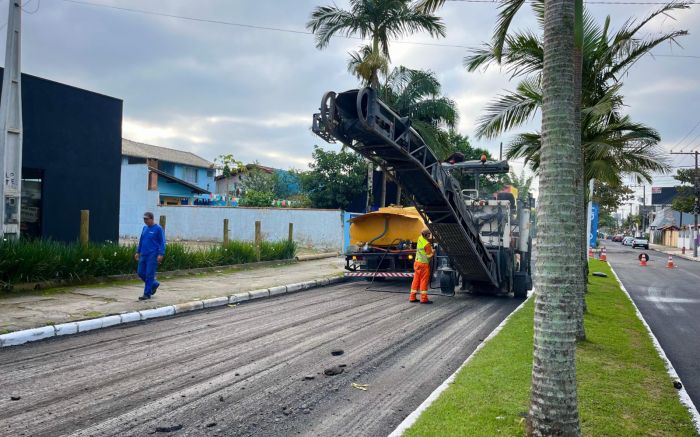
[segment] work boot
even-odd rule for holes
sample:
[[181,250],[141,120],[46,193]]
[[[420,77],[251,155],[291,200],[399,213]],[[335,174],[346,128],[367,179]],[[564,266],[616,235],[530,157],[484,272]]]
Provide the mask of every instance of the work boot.
[[421,293],[420,302],[422,304],[432,304],[433,302],[429,300],[428,299],[428,294],[426,293]]
[[415,290],[411,290],[409,297],[409,302],[414,303],[419,302],[419,301],[416,296],[417,295],[417,291]]

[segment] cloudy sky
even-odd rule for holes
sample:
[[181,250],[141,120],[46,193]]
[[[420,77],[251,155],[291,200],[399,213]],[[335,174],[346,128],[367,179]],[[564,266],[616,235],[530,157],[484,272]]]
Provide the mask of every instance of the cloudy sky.
[[[318,5],[332,3],[327,0],[43,0],[24,0],[22,71],[119,98],[124,101],[123,136],[137,141],[191,151],[211,160],[221,154],[232,153],[240,160],[284,168],[306,168],[315,144],[333,149],[309,131],[311,117],[325,91],[351,89],[358,83],[346,70],[347,52],[361,44],[358,40],[337,38],[322,52],[315,48],[313,36],[303,33],[311,11]],[[700,120],[700,42],[698,6],[655,21],[647,28],[650,33],[680,29],[690,30],[681,47],[662,46],[654,50],[656,57],[648,57],[635,65],[624,80],[624,92],[632,119],[651,125],[661,131],[664,148],[700,148],[700,126],[679,143]],[[459,131],[470,136],[484,105],[502,90],[515,87],[498,68],[469,74],[462,65],[467,49],[489,39],[497,14],[496,4],[451,1],[439,12],[447,27],[447,38],[436,40],[420,34],[391,44],[392,64],[436,71],[446,94],[457,101],[460,112]],[[642,17],[659,6],[655,5],[588,4],[588,8],[601,23],[610,14],[612,29],[618,29],[628,17]],[[239,26],[142,14],[94,5],[105,5],[244,25]],[[497,156],[499,141],[508,142],[510,135],[494,140],[472,140],[475,145],[489,149]],[[529,8],[520,15],[515,28],[536,27]],[[0,22],[5,22],[8,0],[1,0]],[[654,185],[670,185],[668,176],[656,180]],[[298,33],[261,29],[249,26],[284,29]],[[675,158],[672,162],[682,165],[690,161]],[[347,6],[347,0],[336,0],[337,6]]]

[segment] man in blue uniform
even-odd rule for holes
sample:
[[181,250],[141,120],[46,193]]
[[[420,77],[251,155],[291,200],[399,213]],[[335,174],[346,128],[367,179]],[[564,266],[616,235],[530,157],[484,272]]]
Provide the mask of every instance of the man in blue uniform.
[[155,278],[157,266],[162,263],[165,252],[165,238],[164,231],[159,225],[154,223],[154,215],[150,212],[145,212],[143,218],[145,225],[142,231],[136,253],[135,258],[138,262],[138,275],[145,283],[143,296],[139,296],[139,300],[149,300],[156,291],[160,284]]

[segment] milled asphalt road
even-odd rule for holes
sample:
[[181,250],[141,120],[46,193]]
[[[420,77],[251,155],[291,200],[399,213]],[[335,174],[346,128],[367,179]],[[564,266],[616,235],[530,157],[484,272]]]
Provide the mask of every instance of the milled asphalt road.
[[[649,251],[622,246],[618,243],[607,243],[608,259],[643,315],[682,380],[689,395],[696,406],[700,406],[700,263],[674,257],[675,269],[666,268],[668,255],[654,251]],[[638,257],[641,252],[646,252],[650,258],[647,268],[639,266]]]
[[[515,299],[465,295],[454,298],[435,296],[433,305],[409,304],[407,294],[365,291],[366,283],[347,283],[275,298],[178,316],[163,320],[133,324],[0,350],[0,436],[105,436],[184,435],[288,436],[292,435],[347,436],[383,436],[388,434],[464,361],[477,346],[521,301]],[[344,363],[343,374],[325,377],[323,370]],[[388,284],[381,287],[394,292],[405,291],[408,284]],[[367,392],[352,387],[352,383],[368,384]],[[170,433],[156,432],[159,427],[181,429]],[[345,350],[342,356],[330,355],[335,348]]]

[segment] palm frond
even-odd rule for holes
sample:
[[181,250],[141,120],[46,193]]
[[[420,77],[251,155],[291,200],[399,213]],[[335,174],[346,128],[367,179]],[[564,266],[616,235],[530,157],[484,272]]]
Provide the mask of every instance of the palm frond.
[[488,104],[485,109],[485,114],[480,117],[478,121],[476,135],[477,138],[492,138],[501,134],[506,131],[523,124],[532,119],[540,106],[542,101],[541,89],[537,78],[530,78],[522,81],[515,92],[509,92],[498,96],[496,100]]

